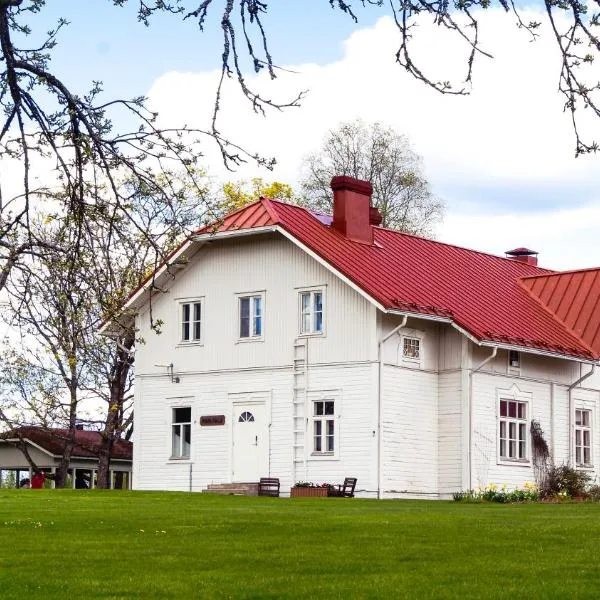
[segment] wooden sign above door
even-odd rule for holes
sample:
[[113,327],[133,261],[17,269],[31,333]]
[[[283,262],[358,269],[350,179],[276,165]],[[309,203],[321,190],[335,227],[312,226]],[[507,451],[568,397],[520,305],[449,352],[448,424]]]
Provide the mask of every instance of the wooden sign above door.
[[225,415],[206,415],[200,417],[200,426],[220,426],[225,425]]

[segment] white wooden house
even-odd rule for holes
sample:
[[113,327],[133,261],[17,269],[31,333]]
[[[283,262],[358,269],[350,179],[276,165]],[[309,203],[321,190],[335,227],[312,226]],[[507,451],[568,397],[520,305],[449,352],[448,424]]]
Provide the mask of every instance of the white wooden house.
[[[555,460],[597,473],[600,460],[600,378],[594,370],[600,356],[600,270],[557,273],[538,267],[534,252],[521,248],[499,257],[381,228],[377,211],[370,208],[371,185],[346,177],[334,178],[334,218],[264,198],[191,237],[131,298],[126,308],[134,315],[142,342],[136,352],[133,488],[203,491],[209,484],[257,481],[260,476],[280,477],[283,491],[299,480],[341,482],[345,476],[358,477],[358,494],[373,497],[439,497],[494,482],[515,487],[533,479],[529,428],[533,419],[541,424]],[[150,328],[159,323],[160,335]]]

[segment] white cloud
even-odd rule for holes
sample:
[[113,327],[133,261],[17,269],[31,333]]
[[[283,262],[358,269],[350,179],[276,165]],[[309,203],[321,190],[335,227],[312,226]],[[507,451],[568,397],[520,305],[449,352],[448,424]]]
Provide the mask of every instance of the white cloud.
[[562,270],[600,266],[600,257],[598,251],[598,233],[600,229],[600,203],[597,205],[542,213],[490,215],[479,215],[449,214],[440,229],[438,237],[447,242],[501,255],[506,251],[523,245],[539,252],[539,265],[546,268]]
[[[569,195],[561,208],[527,214],[525,193],[507,199],[501,214],[493,218],[477,204],[483,189],[520,188],[530,193],[538,188],[588,189],[600,183],[597,156],[574,159],[574,142],[569,117],[562,112],[563,98],[556,92],[560,65],[549,28],[536,43],[531,43],[527,34],[515,26],[515,17],[494,9],[480,15],[481,40],[496,59],[477,58],[472,94],[468,97],[443,96],[411,78],[393,60],[399,42],[398,31],[390,18],[381,19],[374,27],[357,31],[344,43],[345,53],[340,61],[323,65],[292,65],[272,83],[265,74],[247,78],[270,98],[287,99],[303,88],[311,90],[301,107],[271,113],[265,118],[253,114],[232,81],[227,87],[220,124],[223,132],[245,146],[279,159],[273,175],[262,173],[252,164],[233,175],[225,173],[212,147],[207,153],[207,165],[212,173],[229,178],[261,176],[296,183],[302,156],[319,146],[326,131],[341,121],[359,116],[368,121],[381,120],[409,136],[417,152],[423,155],[426,171],[434,189],[452,190],[453,185],[465,196],[461,206],[470,206],[473,212],[467,216],[457,214],[457,207],[450,205],[446,221],[439,231],[439,238],[486,251],[501,252],[512,246],[535,246],[545,264],[566,268],[600,263],[600,254],[591,244],[593,230],[600,221],[600,193],[594,198]],[[208,126],[218,73],[171,73],[159,77],[148,95],[165,123],[179,122],[199,126]],[[423,23],[415,39],[414,55],[441,80],[465,73],[465,52],[443,29]],[[546,20],[542,13],[526,10],[523,21]],[[590,119],[586,124],[586,134],[600,133],[597,124]],[[478,189],[469,199],[470,186]]]

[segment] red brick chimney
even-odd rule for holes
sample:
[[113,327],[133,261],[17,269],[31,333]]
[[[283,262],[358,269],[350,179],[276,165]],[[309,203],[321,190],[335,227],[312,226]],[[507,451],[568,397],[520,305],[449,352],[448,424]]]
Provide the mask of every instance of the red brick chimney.
[[381,224],[381,216],[376,208],[371,207],[372,186],[369,182],[346,176],[336,176],[331,179],[331,187],[334,193],[333,227],[349,239],[356,242],[373,245],[373,225]]
[[509,258],[535,266],[538,264],[537,252],[524,247],[520,247],[505,252],[507,258]]

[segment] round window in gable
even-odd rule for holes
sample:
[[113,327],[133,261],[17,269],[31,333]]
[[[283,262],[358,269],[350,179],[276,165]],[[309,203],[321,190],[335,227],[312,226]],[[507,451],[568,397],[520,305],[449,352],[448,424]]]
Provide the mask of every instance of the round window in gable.
[[245,411],[239,416],[238,422],[253,422],[256,420],[255,419],[252,413]]

